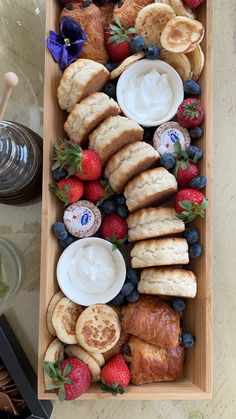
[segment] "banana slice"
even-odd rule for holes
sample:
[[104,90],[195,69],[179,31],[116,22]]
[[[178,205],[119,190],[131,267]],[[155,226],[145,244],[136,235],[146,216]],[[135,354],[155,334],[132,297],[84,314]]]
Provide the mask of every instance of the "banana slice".
[[193,10],[185,6],[182,0],[170,0],[170,4],[177,16],[183,16],[191,19],[195,19],[196,17],[196,15]]
[[169,0],[155,0],[155,3],[161,3],[166,4],[170,6],[171,6],[171,1]]
[[141,59],[145,56],[145,54],[142,50],[141,52],[135,54],[128,57],[117,67],[110,73],[110,79],[114,79],[120,76],[120,75],[128,66]]
[[178,53],[180,54],[170,52],[168,51],[162,51],[161,54],[160,59],[164,61],[173,67],[178,73],[183,81],[183,82],[191,78],[191,67],[190,62],[186,55],[183,53]]
[[68,356],[73,357],[75,357],[79,359],[85,363],[89,369],[91,373],[93,383],[94,382],[98,382],[100,379],[100,374],[101,370],[97,363],[90,354],[83,349],[78,345],[69,345],[65,348],[65,352]]
[[[49,361],[55,363],[59,362],[59,363],[63,361],[64,357],[64,345],[57,339],[58,338],[54,339],[48,347],[45,354],[44,361]],[[51,378],[47,375],[45,371],[44,372],[44,381],[45,387],[48,387],[53,383]]]
[[96,352],[91,352],[89,353],[92,357],[97,363],[99,367],[102,367],[105,363],[105,359],[103,355],[103,354]]
[[176,16],[174,11],[171,7],[166,4],[158,3],[154,3],[145,7],[139,12],[135,22],[135,27],[137,34],[141,36],[144,40],[147,47],[153,44],[160,45],[160,38],[161,34],[167,23],[173,19]]
[[200,45],[198,45],[195,49],[187,54],[191,67],[192,73],[192,77],[194,80],[198,80],[200,76],[204,66],[205,60],[204,54],[202,50]]
[[49,332],[52,336],[56,336],[56,332],[54,328],[52,323],[52,319],[53,313],[57,304],[64,296],[64,294],[60,291],[54,295],[50,301],[48,306],[46,318],[47,318],[47,327]]
[[165,27],[161,35],[161,43],[163,48],[168,51],[176,53],[186,53],[194,50],[196,46],[200,44],[204,36],[204,28],[201,22],[181,16],[177,16],[168,22]]

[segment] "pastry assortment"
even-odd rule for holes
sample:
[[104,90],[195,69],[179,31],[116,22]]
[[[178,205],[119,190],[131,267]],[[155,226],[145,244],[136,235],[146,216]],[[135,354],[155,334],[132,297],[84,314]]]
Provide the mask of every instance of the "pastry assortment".
[[[200,241],[199,232],[192,223],[197,216],[203,217],[208,204],[203,190],[208,180],[200,172],[198,163],[203,156],[202,149],[193,142],[202,138],[205,112],[200,100],[201,86],[197,81],[204,66],[204,57],[200,44],[204,36],[204,27],[197,19],[197,7],[202,0],[170,0],[166,1],[126,0],[117,3],[111,2],[84,0],[66,4],[60,15],[61,32],[66,24],[67,34],[71,27],[73,39],[65,38],[63,48],[58,40],[58,55],[54,54],[52,41],[57,35],[50,33],[47,45],[63,71],[57,92],[59,106],[69,114],[65,117],[64,130],[68,138],[55,145],[52,155],[52,183],[49,188],[64,204],[64,216],[53,224],[52,230],[63,250],[57,268],[57,279],[61,289],[52,297],[47,310],[47,329],[53,338],[45,354],[44,365],[45,390],[57,393],[61,400],[71,400],[78,397],[89,389],[91,382],[100,382],[101,390],[110,392],[114,395],[123,393],[129,384],[140,385],[153,382],[174,380],[182,376],[186,348],[192,348],[195,343],[194,334],[182,330],[182,318],[188,299],[193,299],[197,293],[197,278],[188,265],[190,260],[199,258],[203,250]],[[124,114],[118,104],[117,93],[119,77],[138,63],[144,70],[146,61],[150,67],[156,60],[165,61],[175,76],[171,82],[169,73],[158,73],[155,66],[140,78],[136,75],[127,85],[125,94],[129,105],[145,118],[154,121],[156,115],[165,116],[175,97],[173,86],[177,77],[183,100],[179,103],[175,118],[159,124],[141,124]],[[72,43],[80,45],[72,59]]]

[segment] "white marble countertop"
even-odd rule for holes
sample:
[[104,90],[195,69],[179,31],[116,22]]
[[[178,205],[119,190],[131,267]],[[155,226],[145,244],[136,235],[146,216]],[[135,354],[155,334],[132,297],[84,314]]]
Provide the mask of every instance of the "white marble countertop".
[[[214,0],[214,125],[213,146],[214,168],[213,208],[214,242],[214,384],[212,401],[122,401],[76,401],[62,404],[55,402],[52,419],[101,418],[105,419],[116,418],[130,419],[135,417],[146,419],[183,419],[187,418],[236,419],[236,358],[234,352],[236,344],[236,330],[235,303],[236,285],[234,264],[236,247],[236,171],[235,156],[236,152],[235,129],[236,101],[236,57],[234,41],[234,32],[236,24],[236,0]],[[1,36],[0,57],[0,93],[3,89],[3,74],[7,71],[16,71],[20,78],[19,86],[14,93],[5,119],[12,119],[27,125],[42,134],[43,100],[44,32],[45,0],[0,0],[0,32]],[[19,207],[0,206],[0,236],[7,238],[19,248],[23,255],[26,271],[24,284],[20,292],[7,309],[6,314],[27,355],[35,369],[37,368],[37,339],[39,283],[40,235],[41,202],[32,205]]]

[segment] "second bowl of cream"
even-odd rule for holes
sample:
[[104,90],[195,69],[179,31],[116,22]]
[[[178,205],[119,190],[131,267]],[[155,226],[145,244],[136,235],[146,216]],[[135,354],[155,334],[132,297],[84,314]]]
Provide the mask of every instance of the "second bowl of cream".
[[174,117],[180,104],[184,97],[182,80],[176,71],[168,64],[159,60],[148,60],[144,59],[131,65],[123,72],[118,81],[117,86],[117,96],[118,102],[124,114],[144,126],[156,126],[168,121]]

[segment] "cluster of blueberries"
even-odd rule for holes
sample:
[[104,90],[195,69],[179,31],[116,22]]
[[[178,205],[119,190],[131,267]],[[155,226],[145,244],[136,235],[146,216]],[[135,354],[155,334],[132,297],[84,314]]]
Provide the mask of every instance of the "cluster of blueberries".
[[109,198],[107,199],[102,202],[100,207],[99,208],[101,212],[102,216],[115,213],[117,214],[124,219],[128,217],[129,213],[129,211],[126,205],[126,201],[124,195],[122,194],[119,195],[115,194]]

